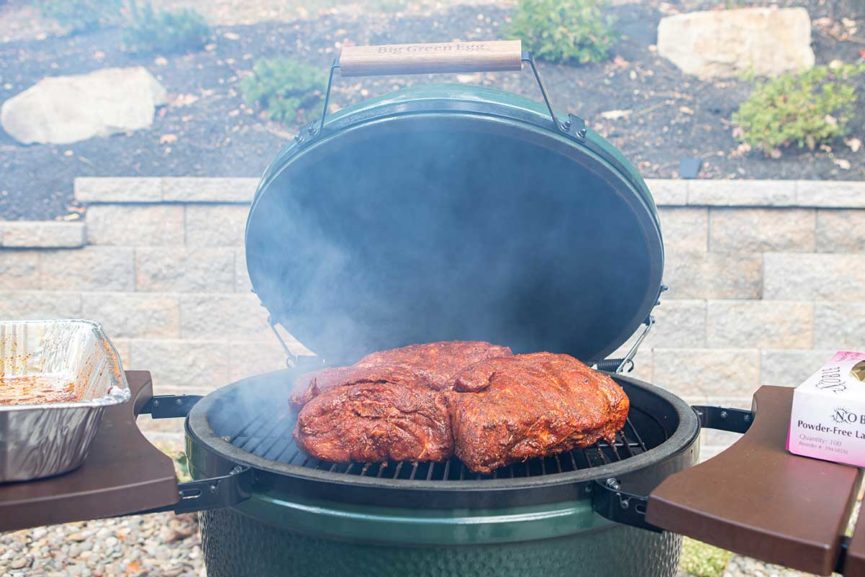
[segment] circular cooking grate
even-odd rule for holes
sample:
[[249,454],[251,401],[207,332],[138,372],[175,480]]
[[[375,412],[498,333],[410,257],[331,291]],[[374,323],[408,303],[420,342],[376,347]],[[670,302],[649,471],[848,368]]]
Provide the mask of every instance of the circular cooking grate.
[[224,475],[239,465],[254,468],[259,486],[269,491],[278,490],[309,497],[341,501],[431,508],[516,506],[587,497],[589,484],[612,477],[634,479],[649,490],[672,471],[692,464],[696,454],[699,425],[695,414],[683,400],[654,386],[622,376],[613,376],[630,397],[631,409],[626,426],[613,443],[600,442],[589,447],[503,467],[488,475],[472,473],[456,457],[445,462],[331,463],[312,458],[297,447],[292,436],[297,411],[288,403],[289,391],[295,375],[291,369],[238,381],[207,396],[194,406],[186,423],[191,466],[196,477]]
[[380,463],[362,463],[358,462],[338,463],[323,461],[310,456],[297,446],[293,436],[297,413],[293,407],[289,407],[285,396],[281,399],[275,398],[245,420],[232,423],[225,428],[222,437],[236,447],[268,461],[341,475],[397,480],[454,481],[535,477],[593,468],[624,460],[646,452],[649,447],[638,430],[643,429],[653,447],[667,440],[668,436],[662,425],[651,415],[637,408],[632,410],[624,429],[618,433],[613,444],[602,441],[585,448],[517,463],[498,469],[489,474],[473,473],[456,456],[444,462],[422,462],[404,461]]

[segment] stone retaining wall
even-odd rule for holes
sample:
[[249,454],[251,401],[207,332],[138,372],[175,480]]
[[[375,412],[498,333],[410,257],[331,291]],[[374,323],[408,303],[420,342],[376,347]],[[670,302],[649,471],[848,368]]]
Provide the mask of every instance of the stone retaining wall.
[[[761,384],[795,386],[838,348],[865,349],[865,183],[805,181],[689,181],[657,180],[648,182],[659,205],[667,252],[665,283],[671,286],[655,313],[657,325],[637,356],[635,374],[673,391],[692,402],[749,406],[751,393]],[[79,178],[75,184],[75,197],[87,206],[86,221],[65,223],[0,223],[0,318],[84,317],[102,322],[118,347],[127,367],[152,370],[158,392],[207,392],[234,379],[284,366],[284,355],[267,325],[267,314],[250,290],[242,248],[245,217],[258,179],[154,178]],[[710,435],[707,445],[723,444],[727,438]]]

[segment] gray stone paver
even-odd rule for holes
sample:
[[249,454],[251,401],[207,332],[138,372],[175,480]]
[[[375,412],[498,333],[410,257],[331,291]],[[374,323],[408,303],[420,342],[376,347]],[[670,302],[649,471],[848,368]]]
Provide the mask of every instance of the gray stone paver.
[[185,220],[186,242],[187,246],[243,246],[244,236],[246,222],[249,211],[249,205],[186,205],[185,210]]
[[865,182],[844,181],[798,180],[796,184],[796,197],[797,203],[803,206],[842,208],[865,208]]
[[688,184],[688,205],[723,206],[790,206],[796,204],[796,182],[780,180],[690,180]]
[[816,252],[865,253],[865,210],[859,209],[818,209],[816,216]]
[[753,347],[761,349],[808,348],[812,346],[813,340],[812,328],[813,324],[814,304],[810,302],[753,300],[712,300],[708,302],[706,327],[707,337],[707,344],[709,348]]
[[821,349],[850,349],[862,351],[865,347],[865,301],[861,302],[817,302],[814,306],[814,347]]
[[82,310],[81,314],[84,318],[95,319],[102,323],[107,333],[113,337],[122,338],[144,338],[163,339],[180,337],[180,305],[179,298],[173,294],[87,292],[82,295]]
[[134,290],[133,249],[128,247],[88,246],[80,249],[66,250],[59,249],[40,251],[35,254],[39,257],[40,279],[40,287],[47,290],[112,291],[130,291]]
[[689,399],[703,399],[702,404],[711,403],[715,397],[749,397],[754,391],[759,380],[759,363],[760,351],[756,348],[703,349],[697,348],[654,348],[653,353],[653,379],[658,383],[662,383],[664,388]]
[[242,294],[193,294],[182,294],[180,298],[181,312],[181,334],[183,338],[196,339],[227,339],[239,341],[267,340],[273,337],[267,323],[268,314],[256,295],[250,293]]
[[121,177],[79,177],[74,180],[73,187],[73,193],[76,200],[81,203],[94,203],[103,202],[107,203],[160,202],[162,198],[162,182],[161,178]]
[[767,253],[764,258],[765,262],[763,298],[771,300],[840,301],[865,301],[865,254],[843,254],[837,253],[825,254],[789,253]]
[[670,250],[708,250],[709,218],[709,209],[705,207],[675,207],[663,206],[658,209],[665,249]]
[[[36,290],[24,290],[17,288],[13,290],[0,290],[0,318],[9,319],[36,320],[50,318],[78,318],[82,316],[82,298],[80,293]],[[5,260],[5,255],[0,252],[0,264]]]
[[211,178],[189,177],[166,177],[161,180],[161,200],[168,202],[206,202],[237,203],[246,204],[252,201],[259,179],[255,178]]
[[19,221],[0,221],[0,247],[9,248],[78,248],[83,246],[86,241],[85,226],[83,222]]
[[135,264],[136,268],[135,285],[137,291],[168,292],[233,292],[235,284],[234,250],[230,248],[189,248],[182,246],[175,247],[143,247],[135,249]]
[[0,256],[0,290],[31,290],[40,288],[39,260],[40,254],[32,251],[9,250],[3,250]]
[[762,349],[761,354],[761,384],[766,385],[795,387],[816,371],[834,355],[836,348],[819,349],[815,338],[815,348],[795,349]]
[[664,296],[668,299],[693,299],[700,298],[723,299],[760,299],[762,284],[763,255],[759,253],[744,252],[728,253],[706,252],[695,248],[695,250],[668,250],[665,265],[664,278],[671,291]]
[[674,348],[706,347],[707,300],[703,299],[694,300],[662,300],[662,304],[653,311],[656,320],[656,324],[644,343],[649,347]]
[[815,225],[816,213],[815,209],[803,208],[778,209],[774,208],[740,208],[718,208],[711,211],[710,221],[709,250],[721,252],[815,252]]
[[87,238],[90,243],[96,245],[145,246],[176,246],[184,244],[184,214],[185,208],[181,205],[153,204],[138,205],[116,204],[97,204],[89,207],[87,211]]
[[174,388],[179,389],[195,388],[212,390],[229,382],[228,343],[221,340],[203,341],[180,339],[134,339],[129,342],[132,368],[151,370],[155,387],[159,390]]

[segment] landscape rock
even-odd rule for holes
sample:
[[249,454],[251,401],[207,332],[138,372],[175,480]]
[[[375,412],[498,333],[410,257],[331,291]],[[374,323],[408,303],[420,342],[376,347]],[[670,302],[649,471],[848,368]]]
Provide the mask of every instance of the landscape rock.
[[658,25],[658,53],[668,59],[685,72],[704,79],[730,77],[750,72],[760,76],[775,76],[781,73],[809,69],[814,65],[815,56],[811,46],[811,22],[806,8],[748,8],[685,13],[663,18]]
[[0,123],[5,131],[18,141],[25,144],[42,143],[67,144],[101,136],[147,128],[151,125],[156,107],[165,104],[167,95],[164,87],[143,67],[102,69],[85,75],[46,77],[26,90],[5,101],[0,109]]

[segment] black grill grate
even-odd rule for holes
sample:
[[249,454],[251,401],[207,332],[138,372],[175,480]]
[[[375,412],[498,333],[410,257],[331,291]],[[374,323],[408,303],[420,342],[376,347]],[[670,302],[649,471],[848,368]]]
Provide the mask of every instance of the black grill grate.
[[292,435],[295,419],[292,412],[275,413],[269,411],[235,428],[235,432],[223,436],[224,440],[245,451],[271,461],[352,476],[401,480],[452,481],[535,477],[590,468],[627,459],[646,451],[648,447],[630,418],[613,443],[599,442],[589,447],[542,458],[532,459],[507,466],[485,475],[472,472],[455,457],[443,462],[335,463],[318,460],[308,455],[297,446]]

